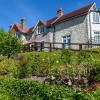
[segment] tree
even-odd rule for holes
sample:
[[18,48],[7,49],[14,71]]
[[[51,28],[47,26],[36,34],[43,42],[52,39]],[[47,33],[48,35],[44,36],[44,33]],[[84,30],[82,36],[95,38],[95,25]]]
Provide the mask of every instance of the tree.
[[13,54],[20,52],[23,47],[23,45],[21,41],[22,40],[17,39],[14,34],[15,33],[9,32],[5,32],[4,30],[0,29],[0,52],[1,52],[7,55],[8,57],[8,58]]

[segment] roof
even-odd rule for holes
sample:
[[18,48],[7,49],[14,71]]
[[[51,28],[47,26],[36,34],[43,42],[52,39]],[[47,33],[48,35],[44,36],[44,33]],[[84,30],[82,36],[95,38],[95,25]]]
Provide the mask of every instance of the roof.
[[[88,13],[91,7],[93,6],[94,3],[91,4],[86,6],[72,12],[64,15],[59,18],[54,22],[53,23],[56,23],[63,20],[62,20],[69,19],[78,15],[78,16],[83,14]],[[52,23],[51,24],[52,24]]]
[[88,13],[90,9],[94,4],[93,2],[92,4],[90,4],[79,9],[74,11],[67,14],[65,14],[60,17],[55,17],[49,20],[45,21],[41,20],[43,21],[39,20],[41,21],[43,25],[49,26],[62,21],[64,20],[68,20],[76,16],[82,15]]
[[91,8],[95,3],[91,3],[93,4],[90,4],[79,9],[74,11],[67,14],[62,15],[61,17],[57,17],[57,16],[51,19],[46,21],[42,20],[39,20],[35,27],[28,28],[28,27],[24,25],[24,27],[23,29],[21,24],[15,24],[12,26],[12,30],[13,28],[15,32],[19,32],[24,34],[28,34],[32,32],[33,30],[33,28],[34,30],[37,25],[42,23],[44,26],[49,26],[55,24],[64,20],[68,20],[74,17],[85,14],[89,12]]
[[31,33],[34,27],[28,28],[28,27],[24,25],[22,29],[22,25],[17,23],[11,26],[13,27],[11,29],[15,32],[19,32],[24,34],[28,34]]

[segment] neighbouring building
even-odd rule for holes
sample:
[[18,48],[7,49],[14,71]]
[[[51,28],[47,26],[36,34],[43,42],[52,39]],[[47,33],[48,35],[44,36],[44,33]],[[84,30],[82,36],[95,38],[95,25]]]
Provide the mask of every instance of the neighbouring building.
[[[67,44],[74,43],[100,43],[100,13],[99,9],[96,8],[96,4],[94,3],[91,4],[86,6],[85,6],[79,9],[69,13],[65,14],[64,13],[63,9],[61,8],[57,10],[57,16],[51,19],[46,21],[42,20],[39,20],[35,26],[33,28],[29,29],[28,30],[25,26],[25,31],[19,31],[19,27],[23,26],[23,19],[20,25],[14,24],[12,28],[16,29],[15,31],[17,37],[17,34],[21,34],[25,36],[25,37],[29,37],[28,39],[22,38],[24,40],[28,42],[54,42],[69,43]],[[52,45],[55,47],[61,47],[61,45]],[[76,46],[72,46],[72,48],[79,48]]]
[[31,42],[32,34],[33,34],[32,31],[34,27],[28,28],[26,25],[26,21],[24,17],[22,18],[20,23],[16,23],[10,26],[10,30],[12,30],[15,34],[16,37],[22,40],[24,44]]

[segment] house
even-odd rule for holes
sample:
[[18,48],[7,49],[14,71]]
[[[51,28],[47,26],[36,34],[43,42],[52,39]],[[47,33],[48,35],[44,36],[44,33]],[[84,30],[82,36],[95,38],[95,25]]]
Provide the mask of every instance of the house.
[[16,23],[10,26],[10,30],[14,32],[16,37],[22,40],[24,44],[31,42],[32,34],[33,34],[32,31],[34,27],[30,28],[29,29],[26,25],[26,21],[24,17],[21,19],[21,23]]
[[[69,43],[67,44],[74,43],[100,43],[100,13],[98,9],[97,10],[96,5],[97,4],[93,3],[79,9],[69,13],[65,14],[64,13],[63,9],[61,8],[57,10],[57,16],[51,19],[46,21],[42,20],[39,20],[35,27],[34,26],[33,33],[33,42],[52,42]],[[61,47],[61,45],[54,45],[54,47]],[[74,48],[78,48],[80,47],[74,46],[71,47]]]
[[[96,4],[94,3],[87,5],[81,8],[69,13],[65,14],[64,13],[63,9],[61,8],[57,10],[57,13],[55,17],[50,19],[50,20],[45,21],[43,20],[39,20],[36,25],[32,28],[31,29],[27,29],[28,28],[24,27],[25,29],[21,30],[21,35],[22,33],[25,37],[28,36],[31,38],[31,42],[51,42],[55,43],[57,42],[70,44],[71,43],[100,43],[100,11],[96,8]],[[20,27],[16,25],[16,24],[12,26],[16,28],[17,28],[18,34],[20,31],[18,28]],[[74,45],[70,47],[76,49],[80,47]],[[59,45],[55,44],[54,47],[61,47],[61,45]],[[27,41],[30,42],[30,40],[28,37]],[[23,19],[22,21],[22,27],[23,25]],[[64,45],[67,47],[68,47],[68,45]],[[17,34],[16,35],[17,37]]]

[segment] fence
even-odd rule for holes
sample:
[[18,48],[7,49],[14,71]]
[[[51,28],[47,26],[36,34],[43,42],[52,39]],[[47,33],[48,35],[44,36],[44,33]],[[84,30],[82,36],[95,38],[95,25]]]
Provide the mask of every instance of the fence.
[[35,51],[33,50],[38,51],[50,51],[50,52],[54,50],[63,50],[67,49],[74,50],[80,50],[78,51],[88,48],[95,48],[100,47],[100,44],[96,44],[82,43],[71,43],[69,44],[65,43],[61,43],[55,42],[57,43],[45,42],[34,42],[26,44],[26,48],[24,48],[24,51]]

